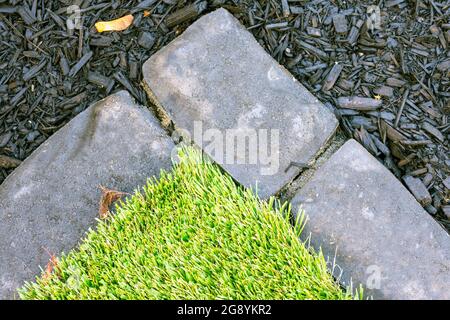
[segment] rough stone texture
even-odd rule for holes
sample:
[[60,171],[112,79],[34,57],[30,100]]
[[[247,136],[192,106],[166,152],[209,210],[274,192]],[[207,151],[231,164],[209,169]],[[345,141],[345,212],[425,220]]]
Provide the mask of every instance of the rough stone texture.
[[97,217],[100,195],[99,185],[126,192],[132,192],[136,187],[145,183],[148,177],[159,174],[160,169],[171,167],[171,151],[174,145],[151,113],[133,102],[131,96],[124,90],[102,100],[88,108],[50,138],[42,145],[9,176],[0,187],[0,299],[16,298],[15,289],[22,285],[24,280],[31,280],[40,272],[39,265],[44,268],[50,259],[47,251],[58,255],[73,248],[88,229],[93,226]]
[[[229,13],[224,9],[218,9],[195,22],[179,37],[151,57],[143,66],[143,75],[150,96],[156,104],[163,108],[176,127],[187,131],[195,143],[217,162],[239,182],[247,187],[258,186],[258,194],[262,199],[277,192],[299,172],[298,168],[292,167],[285,173],[291,161],[306,163],[312,159],[331,137],[337,126],[337,121],[333,114],[325,107],[286,70],[270,57],[247,30]],[[248,143],[242,153],[233,147],[233,139],[227,139],[222,148],[208,149],[214,139],[224,141],[220,136],[226,137],[226,129],[235,129],[240,136],[250,135],[252,129],[269,131],[252,131],[258,133],[258,139],[274,134],[279,130],[279,147],[268,164],[264,164],[264,157],[251,161],[249,157],[268,152],[276,139],[270,140],[269,147],[265,149],[260,143],[256,149],[251,151]],[[209,131],[210,136],[206,137],[194,132],[194,121],[202,121],[202,130],[196,131],[205,133],[211,128],[219,131]],[[226,161],[230,155],[236,157],[236,161]]]
[[312,179],[299,191],[292,201],[295,212],[301,203],[309,219],[303,235],[311,237],[311,245],[316,248],[322,247],[325,256],[332,262],[335,258],[336,263],[340,268],[334,268],[333,273],[338,277],[342,267],[341,283],[348,285],[351,278],[356,285],[363,284],[366,288],[366,295],[381,299],[450,299],[450,236],[422,208],[402,184],[381,164],[353,139],[343,145],[314,175]]

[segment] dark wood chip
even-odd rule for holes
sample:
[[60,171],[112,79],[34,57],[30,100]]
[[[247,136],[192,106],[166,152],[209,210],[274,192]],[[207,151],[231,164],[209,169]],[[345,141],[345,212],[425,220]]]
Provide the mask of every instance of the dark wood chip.
[[445,139],[443,135],[439,130],[429,123],[428,122],[424,122],[422,125],[422,129],[426,131],[434,137],[439,140],[443,142]]
[[0,155],[0,168],[8,169],[17,167],[18,166],[21,164],[21,161],[17,159],[8,156],[2,155]]
[[345,16],[341,14],[335,14],[332,19],[336,33],[344,34],[347,33],[348,29],[348,26],[347,21]]
[[36,18],[33,13],[29,10],[27,6],[26,5],[24,6],[19,6],[21,7],[17,8],[17,11],[27,26],[28,25],[32,25],[36,22]]
[[153,35],[149,32],[141,32],[138,39],[138,44],[142,47],[148,50],[150,50],[153,46],[155,42],[155,39]]
[[404,175],[403,180],[408,188],[414,196],[419,203],[423,206],[430,205],[432,201],[432,200],[431,196],[426,187],[420,179],[410,176],[405,176]]
[[201,14],[207,7],[207,1],[200,1],[195,3],[188,5],[177,11],[167,16],[166,20],[166,24],[169,28],[179,24],[186,22],[195,18]]
[[336,63],[330,71],[327,76],[324,82],[323,89],[327,91],[332,89],[340,75],[343,69],[343,65]]
[[367,111],[379,109],[381,107],[382,101],[380,100],[375,99],[356,96],[352,96],[348,97],[339,97],[338,99],[338,103],[339,107],[344,108],[362,111]]
[[37,76],[40,71],[46,66],[47,62],[46,58],[45,60],[44,58],[40,63],[34,66],[23,75],[23,79],[24,81],[28,81],[32,79],[33,77]]
[[444,214],[447,219],[450,219],[450,205],[446,206],[442,206],[441,208],[442,208],[443,215]]
[[403,141],[407,140],[405,136],[397,130],[390,126],[386,121],[382,120],[380,122],[380,127],[383,134],[385,134],[388,139],[395,142],[398,141]]
[[114,85],[114,80],[108,77],[104,76],[99,73],[90,71],[88,74],[88,81],[102,88],[106,89],[107,92],[110,92]]
[[86,53],[85,53],[79,61],[70,69],[69,74],[70,77],[74,77],[85,65],[92,57],[94,52],[90,51]]
[[443,183],[443,184],[447,190],[450,190],[450,176],[449,176],[441,182]]
[[311,27],[307,27],[307,31],[308,35],[315,37],[321,37],[321,30],[318,28]]
[[386,97],[393,97],[394,93],[394,91],[392,87],[386,86],[381,86],[377,88],[372,91],[377,95],[383,96]]
[[96,47],[110,47],[114,41],[115,40],[111,37],[105,36],[97,36],[90,39],[90,45]]
[[310,52],[320,58],[326,60],[328,60],[328,56],[325,52],[318,48],[313,46],[308,43],[301,40],[296,40],[296,43],[302,48]]

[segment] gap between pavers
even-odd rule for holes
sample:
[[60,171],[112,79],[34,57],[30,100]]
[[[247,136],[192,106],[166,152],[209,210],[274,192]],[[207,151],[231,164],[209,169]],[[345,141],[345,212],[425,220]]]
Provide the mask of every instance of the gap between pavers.
[[[295,214],[302,207],[309,217],[303,235],[303,240],[308,240],[315,249],[321,248],[335,276],[347,287],[352,279],[354,285],[363,284],[366,296],[378,299],[450,299],[450,236],[420,205],[399,180],[355,140],[349,140],[320,167],[296,194],[291,203]],[[338,267],[332,268],[334,262]]]
[[[297,166],[289,166],[292,160],[305,164],[311,162],[332,137],[339,123],[334,115],[263,49],[249,32],[226,9],[219,9],[202,17],[186,29],[183,34],[148,59],[143,66],[144,83],[150,98],[159,108],[164,118],[173,121],[175,128],[185,133],[240,184],[258,191],[260,198],[265,199],[277,193],[300,172]],[[257,151],[251,148],[257,145]]]
[[332,139],[326,145],[316,156],[314,160],[311,163],[310,167],[304,169],[293,179],[291,183],[287,184],[280,192],[278,196],[281,202],[289,202],[295,195],[313,176],[317,169],[321,167],[347,140],[345,135],[338,127],[338,129]]
[[0,186],[0,299],[9,299],[16,298],[15,293],[25,280],[32,280],[49,261],[49,252],[57,256],[75,247],[88,229],[94,226],[98,216],[100,193],[99,185],[125,192],[132,193],[136,187],[144,185],[149,177],[158,176],[161,169],[171,169],[171,154],[175,146],[158,121],[147,109],[136,104],[128,92],[120,91],[92,105],[53,135],[17,168]]

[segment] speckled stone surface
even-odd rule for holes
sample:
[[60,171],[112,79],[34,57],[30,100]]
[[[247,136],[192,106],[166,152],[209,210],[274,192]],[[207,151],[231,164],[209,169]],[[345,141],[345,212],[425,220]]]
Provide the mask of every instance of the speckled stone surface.
[[338,267],[334,267],[334,275],[338,277],[342,271],[341,282],[347,286],[353,280],[354,285],[362,284],[365,288],[365,296],[377,299],[450,299],[450,236],[419,204],[404,186],[379,162],[354,140],[349,140],[322,166],[318,169],[311,179],[297,194],[291,202],[295,213],[301,204],[309,218],[303,237],[311,236],[311,245],[318,250],[320,246],[331,263],[334,259]]
[[[332,136],[337,126],[337,121],[334,115],[322,104],[287,71],[268,55],[249,32],[226,9],[219,9],[202,17],[190,26],[184,33],[151,57],[143,66],[144,81],[148,87],[151,97],[166,113],[178,129],[188,132],[192,140],[198,145],[240,183],[247,187],[257,187],[259,197],[265,198],[276,193],[300,171],[296,167],[288,167],[291,161],[305,163],[311,160]],[[242,149],[238,147],[238,139],[244,142]]]
[[0,299],[8,299],[17,298],[16,289],[22,285],[24,280],[31,280],[40,273],[39,265],[44,269],[49,260],[47,251],[57,255],[73,248],[89,228],[94,226],[97,217],[100,197],[99,185],[126,192],[132,192],[138,186],[145,184],[147,178],[159,174],[160,168],[171,169],[171,152],[174,147],[172,141],[163,130],[154,116],[146,109],[135,104],[130,95],[126,91],[121,91],[98,102],[77,116],[45,142],[10,175],[0,186]]

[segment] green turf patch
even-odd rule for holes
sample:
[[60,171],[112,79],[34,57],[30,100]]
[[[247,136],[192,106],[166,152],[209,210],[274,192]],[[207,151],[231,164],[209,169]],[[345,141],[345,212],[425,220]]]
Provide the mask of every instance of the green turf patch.
[[51,274],[39,277],[35,282],[26,284],[19,292],[22,299],[347,299],[351,296],[343,291],[328,273],[323,255],[311,253],[298,239],[303,221],[297,221],[295,228],[289,223],[290,208],[282,205],[280,209],[273,209],[273,200],[262,202],[250,191],[237,187],[229,176],[222,173],[216,165],[202,161],[199,153],[189,148],[180,153],[180,162],[172,172],[163,172],[159,180],[150,180],[147,186],[117,207],[117,213],[104,221],[100,221],[96,230],[90,231],[81,246],[58,259],[58,263]]

